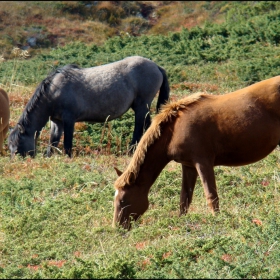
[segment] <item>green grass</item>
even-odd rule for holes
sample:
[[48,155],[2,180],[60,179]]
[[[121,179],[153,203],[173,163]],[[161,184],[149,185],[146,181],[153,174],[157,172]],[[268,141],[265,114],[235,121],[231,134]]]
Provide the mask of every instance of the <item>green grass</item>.
[[149,195],[150,208],[129,232],[111,227],[113,210],[114,182],[117,176],[113,169],[114,165],[123,170],[131,158],[126,156],[120,157],[99,155],[69,158],[57,155],[51,158],[43,158],[40,154],[37,158],[23,160],[17,156],[12,163],[8,158],[1,158],[1,194],[0,198],[1,216],[0,241],[1,260],[0,278],[150,278],[280,278],[279,249],[280,226],[279,211],[280,192],[279,185],[280,175],[279,171],[280,159],[279,149],[260,162],[239,168],[219,167],[215,169],[221,205],[221,214],[213,218],[208,209],[201,184],[198,179],[190,212],[184,217],[178,217],[181,176],[180,165],[172,162],[164,169],[153,186]]

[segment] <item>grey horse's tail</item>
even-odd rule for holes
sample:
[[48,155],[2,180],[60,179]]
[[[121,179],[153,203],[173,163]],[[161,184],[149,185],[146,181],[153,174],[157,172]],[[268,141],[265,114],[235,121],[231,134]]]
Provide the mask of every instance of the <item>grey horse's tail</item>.
[[169,97],[170,89],[168,79],[165,70],[159,66],[158,67],[161,72],[163,76],[163,80],[162,84],[160,88],[160,90],[156,107],[156,112],[158,113],[160,108],[162,104],[164,104],[168,101]]

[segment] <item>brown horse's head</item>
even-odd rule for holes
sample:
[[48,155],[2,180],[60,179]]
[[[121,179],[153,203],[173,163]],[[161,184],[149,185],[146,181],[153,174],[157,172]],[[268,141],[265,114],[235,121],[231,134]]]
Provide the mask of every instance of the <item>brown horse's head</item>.
[[[114,201],[114,209],[113,226],[120,225],[124,228],[129,230],[131,227],[131,222],[137,220],[148,208],[149,204],[147,191],[139,186],[135,184],[134,176],[130,176],[129,180],[129,184],[124,185],[126,186],[119,187],[115,184],[116,191]],[[122,174],[120,171],[115,168],[119,176]]]

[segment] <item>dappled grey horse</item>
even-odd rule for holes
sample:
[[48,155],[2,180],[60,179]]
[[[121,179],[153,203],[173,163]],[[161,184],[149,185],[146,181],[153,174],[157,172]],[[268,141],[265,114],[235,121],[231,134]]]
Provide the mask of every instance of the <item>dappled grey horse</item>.
[[75,122],[103,122],[112,120],[119,117],[131,108],[135,111],[135,125],[131,145],[137,144],[142,136],[144,130],[148,128],[151,122],[149,113],[151,102],[159,90],[157,105],[157,112],[162,104],[166,103],[169,97],[169,85],[165,70],[150,60],[139,56],[131,56],[119,61],[100,66],[85,68],[80,68],[75,65],[68,65],[58,69],[52,73],[40,83],[35,92],[27,104],[17,124],[13,129],[8,140],[10,150],[12,157],[16,152],[23,156],[27,154],[35,157],[36,149],[36,142],[42,129],[50,118],[51,122],[51,127],[50,144],[47,150],[47,155],[50,156],[53,151],[52,147],[57,147],[59,143],[62,133],[64,132],[64,147],[65,153],[71,157],[74,126]]

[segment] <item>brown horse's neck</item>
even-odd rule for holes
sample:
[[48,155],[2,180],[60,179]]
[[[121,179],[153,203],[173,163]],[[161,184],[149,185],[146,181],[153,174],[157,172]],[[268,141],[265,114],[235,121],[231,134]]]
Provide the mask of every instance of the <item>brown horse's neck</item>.
[[138,175],[135,181],[135,185],[141,187],[141,189],[145,189],[148,193],[151,187],[165,166],[172,160],[168,158],[167,152],[168,150],[168,145],[170,136],[161,135],[161,137],[154,142],[147,150],[144,161],[140,167]]
[[162,170],[172,158],[168,156],[169,144],[172,138],[174,126],[177,114],[180,109],[185,108],[184,105],[176,104],[174,105],[170,105],[155,117],[151,125],[142,137],[137,147],[132,159],[124,173],[115,181],[115,188],[120,189],[127,187],[137,186],[148,191]]

